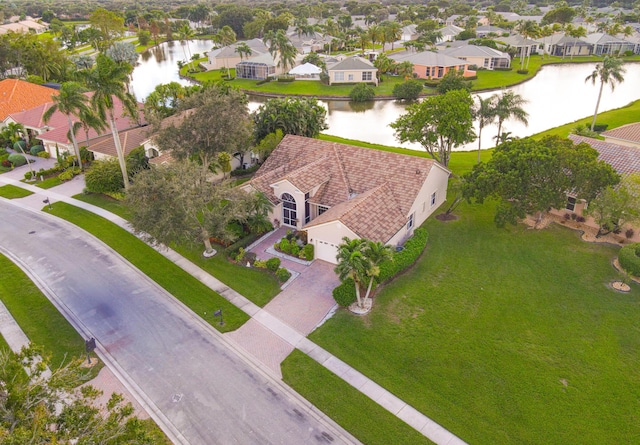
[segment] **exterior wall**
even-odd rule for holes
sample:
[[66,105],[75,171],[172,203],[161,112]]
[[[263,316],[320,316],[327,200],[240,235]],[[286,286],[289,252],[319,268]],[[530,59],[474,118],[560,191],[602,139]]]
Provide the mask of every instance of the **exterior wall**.
[[[321,241],[337,246],[344,241],[342,241],[343,237],[347,237],[351,239],[359,238],[356,234],[343,224],[338,221],[335,221],[317,226],[311,227],[307,230],[308,242],[314,245],[314,251],[318,252],[319,247],[318,246]],[[337,263],[334,258],[333,264]],[[326,260],[333,259],[333,254],[332,257]]]
[[208,56],[209,62],[209,69],[232,68],[234,68],[237,64],[241,62],[241,57],[240,59],[239,55],[236,57],[225,57],[217,58]]
[[[305,224],[305,216],[304,212],[305,208],[305,203],[304,194],[289,182],[285,180],[272,185],[276,197],[280,198],[285,193],[289,193],[295,199],[297,216],[297,223],[294,225],[287,225],[288,227],[292,227],[301,231],[303,225]],[[277,214],[275,208],[274,208],[272,220],[277,219],[280,223],[280,225],[285,225],[283,219],[282,204],[279,204],[279,210]]]
[[567,47],[559,46],[554,45],[551,54],[557,56],[587,56],[592,54],[592,47],[587,45],[572,45]]
[[[373,83],[377,85],[376,69],[371,70],[363,70],[343,71],[339,71],[329,70],[329,84],[354,83]],[[371,80],[362,80],[363,72],[371,72]],[[336,73],[343,73],[343,80],[336,80]]]
[[[445,76],[447,72],[453,69],[457,69],[459,67],[440,67],[434,66],[428,67],[424,65],[414,65],[414,73],[418,78],[423,79],[439,79]],[[463,77],[468,77],[475,76],[476,72],[468,69],[469,63],[464,64],[459,66],[464,66]],[[429,68],[430,75],[427,77],[426,73],[427,68]],[[435,69],[435,75],[433,74]]]
[[640,141],[637,141],[637,142],[621,139],[616,138],[608,137],[604,134],[604,141],[608,143],[612,143],[614,144],[636,148],[640,149]]
[[[52,158],[56,158],[57,154],[56,149],[57,148],[59,153],[61,154],[65,152],[72,154],[74,153],[74,148],[70,145],[63,144],[47,141],[43,141],[43,147],[49,154]],[[82,147],[82,144],[78,141],[79,147]]]
[[[429,216],[438,209],[441,204],[446,200],[449,172],[435,164],[434,164],[411,208],[407,220],[412,213],[414,216],[414,223],[410,229],[406,225],[386,243],[390,245],[398,245],[403,243],[408,237],[412,235],[415,228],[420,227]],[[431,204],[431,197],[435,192],[435,203]]]

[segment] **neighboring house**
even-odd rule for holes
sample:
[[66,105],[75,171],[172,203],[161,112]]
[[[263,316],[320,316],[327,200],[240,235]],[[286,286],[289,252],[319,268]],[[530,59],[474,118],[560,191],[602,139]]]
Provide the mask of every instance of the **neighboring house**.
[[455,40],[457,35],[465,29],[452,24],[446,26],[443,28],[436,30],[441,33],[441,37],[439,38],[437,43],[444,42],[450,42]]
[[376,85],[378,81],[377,76],[377,68],[368,60],[358,56],[352,56],[330,65],[327,61],[327,72],[329,76],[329,85],[347,83],[372,83]]
[[[67,116],[58,111],[54,112],[46,124],[43,119],[44,113],[52,106],[50,98],[48,102],[30,109],[10,114],[4,122],[13,122],[22,124],[27,131],[29,139],[37,138],[41,140],[45,149],[51,156],[55,157],[57,153],[74,153],[72,142],[68,136],[69,129]],[[147,123],[143,121],[138,122],[127,116],[120,101],[114,97],[114,107],[116,118],[116,126],[119,132],[136,128]],[[96,139],[106,135],[112,136],[107,122],[104,130],[99,133],[92,129],[85,130],[81,127],[75,134],[79,146],[88,146]],[[72,122],[79,122],[78,118],[73,115]],[[139,109],[142,110],[143,104],[139,103]],[[93,93],[84,93],[89,97]]]
[[0,25],[0,34],[5,34],[9,32],[20,33],[27,33],[32,32],[38,34],[42,33],[48,29],[48,24],[38,22],[34,20],[28,19],[17,22],[5,24]]
[[273,205],[270,216],[275,223],[307,232],[308,242],[314,245],[316,258],[336,264],[337,249],[343,237],[364,238],[394,246],[401,245],[446,199],[447,183],[450,172],[431,159],[381,151],[297,136],[287,135],[266,160],[251,180],[241,187],[248,192],[263,192]]
[[417,25],[413,24],[410,24],[403,27],[402,28],[401,32],[402,32],[400,40],[404,42],[416,40],[419,36],[419,34],[417,30]]
[[4,121],[11,113],[21,112],[46,103],[51,102],[53,96],[60,94],[56,89],[51,88],[16,79],[5,79],[0,82],[0,121]]
[[237,78],[245,79],[264,80],[271,76],[280,73],[272,56],[268,52],[243,60],[235,65],[236,73]]
[[540,46],[540,42],[518,35],[514,35],[504,38],[500,38],[499,41],[505,45],[516,49],[516,55],[519,56],[524,52],[524,55],[527,56],[531,54],[537,54],[538,49]]
[[487,35],[492,35],[501,36],[506,33],[508,34],[508,31],[501,28],[494,26],[489,25],[485,26],[478,26],[475,31],[477,38],[483,38],[489,36]]
[[[145,146],[145,155],[151,159],[159,156],[159,152],[150,141],[149,134],[150,129],[148,125],[144,127],[137,127],[118,132],[121,146],[126,157],[129,153],[140,146]],[[89,140],[87,150],[93,153],[96,160],[117,159],[117,153],[113,137],[111,133]]]
[[636,43],[604,33],[592,33],[582,39],[593,46],[593,54],[598,55],[614,55],[623,54],[627,51],[636,51]]
[[[629,124],[610,130],[600,133],[605,138],[605,142],[608,142],[640,149],[640,122],[638,122]],[[639,153],[639,159],[640,157],[640,151]]]
[[425,79],[440,79],[446,75],[450,70],[456,70],[465,77],[472,77],[477,73],[469,69],[469,62],[443,54],[430,51],[425,51],[418,53],[410,53],[402,52],[393,54],[388,57],[399,63],[406,61],[412,62],[414,73],[418,78]]
[[551,45],[549,45],[549,54],[556,56],[566,57],[567,56],[587,56],[592,54],[594,49],[593,45],[579,38],[564,35]]
[[474,65],[479,68],[484,68],[490,70],[497,68],[509,68],[511,63],[511,57],[507,53],[485,46],[468,45],[455,48],[449,48],[441,49],[438,53],[466,61],[470,65]]
[[251,55],[243,55],[242,60],[240,54],[236,51],[238,44],[243,42],[239,42],[220,48],[213,49],[213,50],[206,53],[208,60],[206,64],[202,64],[205,69],[210,70],[214,70],[224,68],[232,68],[234,67],[243,60],[263,54],[268,53],[268,49],[261,39],[252,39],[245,42],[251,50]]
[[288,74],[295,76],[296,79],[305,80],[319,80],[322,72],[322,68],[310,63],[305,63],[295,67],[290,70]]
[[330,44],[334,38],[334,37],[320,33],[315,31],[308,35],[303,33],[299,34],[294,29],[286,34],[290,41],[296,48],[300,54],[308,54],[312,52],[316,52],[323,51],[326,45]]

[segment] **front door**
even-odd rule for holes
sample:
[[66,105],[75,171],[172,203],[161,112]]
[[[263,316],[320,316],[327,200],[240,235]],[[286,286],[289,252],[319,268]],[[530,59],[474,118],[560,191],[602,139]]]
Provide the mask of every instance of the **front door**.
[[297,226],[297,216],[296,203],[294,198],[288,193],[284,193],[281,198],[283,202],[283,224],[289,226]]

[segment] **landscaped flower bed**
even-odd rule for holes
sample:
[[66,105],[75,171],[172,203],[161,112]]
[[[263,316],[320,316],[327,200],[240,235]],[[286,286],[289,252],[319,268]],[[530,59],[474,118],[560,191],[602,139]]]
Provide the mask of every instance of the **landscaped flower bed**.
[[307,234],[303,231],[296,231],[288,230],[286,236],[274,244],[274,249],[279,252],[290,256],[308,261],[314,260],[314,246],[307,243]]

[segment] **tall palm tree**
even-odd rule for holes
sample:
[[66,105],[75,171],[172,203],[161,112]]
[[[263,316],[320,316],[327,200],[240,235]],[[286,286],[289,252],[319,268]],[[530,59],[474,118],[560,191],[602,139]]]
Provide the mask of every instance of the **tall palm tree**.
[[188,57],[185,47],[189,49],[188,44],[191,39],[195,36],[195,31],[186,23],[178,29],[178,38],[181,44],[185,58],[185,61],[189,61],[191,57],[190,56],[190,48]]
[[477,121],[479,129],[478,134],[478,153],[477,162],[480,163],[481,159],[481,139],[482,131],[484,127],[493,123],[496,118],[496,107],[498,96],[494,94],[490,97],[484,99],[477,95],[478,103],[474,111],[474,114]]
[[265,33],[264,40],[268,47],[270,53],[275,60],[277,55],[277,66],[282,68],[285,74],[290,66],[292,68],[295,63],[295,58],[298,52],[298,51],[281,28],[276,31],[271,30]]
[[242,61],[245,55],[248,59],[251,54],[252,54],[252,50],[246,42],[241,42],[236,45],[235,52],[238,53]]
[[61,85],[58,96],[52,96],[52,105],[46,111],[43,116],[44,123],[47,123],[55,112],[58,111],[66,116],[69,129],[69,133],[76,157],[81,169],[84,169],[79,148],[75,134],[75,128],[72,116],[78,116],[82,113],[88,113],[89,109],[89,98],[84,94],[86,91],[82,85],[76,82],[66,82]]
[[[531,20],[526,20],[520,24],[519,29],[520,34],[524,37],[528,39],[533,39],[538,37],[540,31],[538,25],[535,21]],[[525,68],[528,68],[531,52],[531,45],[527,45],[527,63]],[[521,55],[521,68],[524,61],[524,52]]]
[[386,40],[390,42],[392,46],[391,50],[393,51],[395,42],[402,38],[402,28],[401,24],[395,21],[390,21],[386,23],[384,28],[384,32],[386,36]]
[[623,65],[623,60],[612,56],[605,56],[602,62],[597,64],[592,74],[586,77],[585,82],[591,80],[594,85],[599,78],[600,82],[600,85],[598,97],[594,114],[591,126],[591,131],[594,131],[598,110],[604,85],[609,84],[613,92],[616,84],[624,81],[624,74],[626,70]]
[[338,252],[337,257],[338,263],[334,270],[338,274],[341,281],[351,278],[354,282],[357,301],[359,308],[364,306],[360,291],[363,278],[366,274],[367,269],[369,268],[368,261],[365,256],[364,249],[367,241],[360,239],[350,239],[344,236],[343,243],[338,246]]
[[369,279],[369,281],[366,293],[363,299],[363,304],[369,298],[373,283],[376,277],[378,277],[380,273],[380,264],[393,259],[393,253],[390,247],[380,242],[367,241],[364,246],[364,251],[365,257],[368,263],[368,266],[365,272]]
[[104,121],[108,120],[113,137],[118,159],[123,177],[125,189],[128,189],[129,183],[125,159],[118,132],[116,122],[114,98],[120,100],[128,114],[137,120],[137,103],[133,95],[127,92],[126,83],[132,68],[129,64],[119,64],[103,54],[99,54],[96,59],[96,66],[85,75],[87,85],[94,93],[91,99],[91,104],[99,117]]
[[500,136],[502,129],[503,122],[509,119],[514,119],[528,125],[528,113],[522,108],[527,102],[524,98],[512,91],[504,91],[497,99],[495,108],[495,112],[498,123],[498,133],[495,140],[500,140]]
[[236,34],[234,30],[229,26],[225,24],[218,32],[215,37],[215,40],[223,47],[233,44],[236,40]]
[[[11,144],[11,148],[15,148],[17,142],[22,141],[24,135],[26,135],[26,130],[23,124],[12,122],[10,122],[5,125],[0,134],[3,139]],[[31,163],[26,153],[21,144],[18,144],[18,147],[23,154],[26,160],[29,169],[31,173],[31,177],[35,179],[35,174],[31,166]]]

